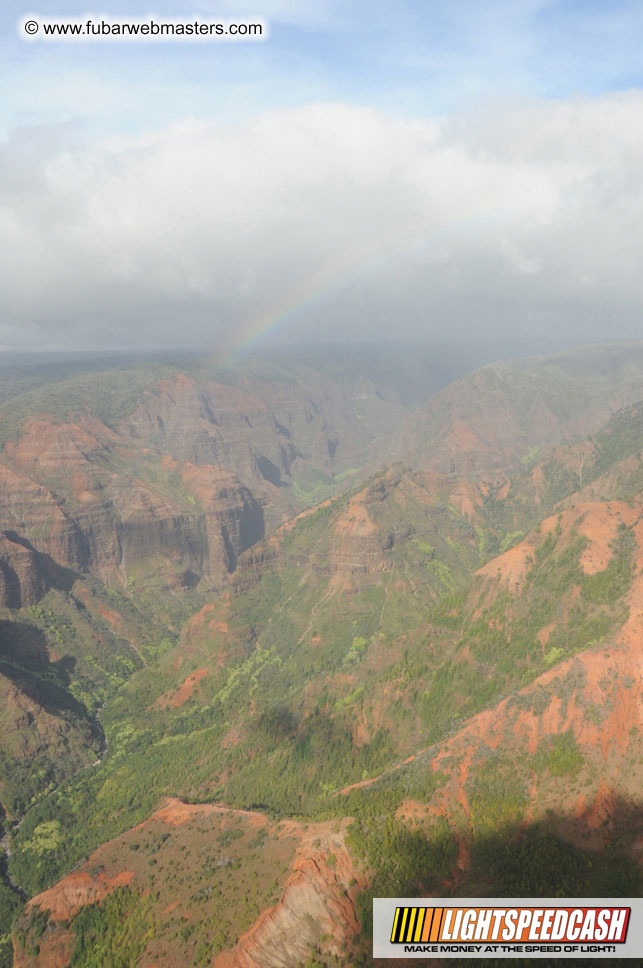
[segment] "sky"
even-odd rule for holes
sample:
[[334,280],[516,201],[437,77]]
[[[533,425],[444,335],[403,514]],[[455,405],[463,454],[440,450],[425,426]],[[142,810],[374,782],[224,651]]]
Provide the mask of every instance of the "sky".
[[[3,106],[0,121],[0,346],[7,349],[103,349],[197,346],[234,350],[266,339],[557,336],[571,343],[613,337],[643,338],[643,287],[639,253],[643,250],[643,1],[593,0],[369,0],[226,0],[215,2],[100,3],[48,1],[33,6],[6,0],[0,9]],[[229,18],[269,23],[269,37],[261,43],[50,43],[24,40],[17,25],[26,15],[55,17],[190,19]]]

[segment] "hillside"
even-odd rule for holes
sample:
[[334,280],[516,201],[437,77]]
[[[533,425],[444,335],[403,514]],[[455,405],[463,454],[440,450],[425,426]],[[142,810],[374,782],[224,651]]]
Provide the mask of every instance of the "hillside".
[[[31,899],[14,932],[15,965],[107,964],[123,948],[131,964],[153,967],[167,949],[174,964],[233,965],[367,964],[369,897],[376,893],[541,894],[543,884],[596,896],[640,891],[641,568],[643,564],[643,379],[636,350],[608,346],[550,359],[489,366],[439,392],[406,426],[416,428],[408,458],[375,470],[374,457],[403,411],[359,385],[361,419],[351,425],[346,385],[277,380],[244,372],[222,385],[193,372],[157,375],[125,417],[96,412],[29,414],[5,446],[0,476],[5,514],[3,639],[0,678],[6,693],[0,796],[6,815],[9,876]],[[0,910],[7,926],[22,903],[5,885]],[[311,467],[326,475],[305,492]],[[320,489],[322,501],[307,508],[305,499]],[[535,417],[549,399],[547,419]]]
[[[255,866],[299,826],[265,811],[245,814],[226,807],[167,804],[131,832],[97,850],[80,870],[32,902],[22,928],[32,940],[37,923],[43,960],[29,960],[26,940],[18,950],[17,965],[49,964],[50,952],[74,949],[84,925],[80,908],[125,885],[135,896],[151,878],[161,893],[146,909],[144,927],[178,947],[177,965],[191,948],[195,908],[203,924],[194,963],[225,966],[301,964],[312,951],[322,964],[334,964],[338,930],[343,933],[341,964],[368,963],[367,945],[356,932],[356,914],[367,925],[371,895],[535,895],[546,890],[555,895],[603,896],[636,894],[640,890],[643,819],[640,802],[641,734],[640,648],[643,617],[639,574],[643,551],[643,522],[640,512],[608,500],[552,516],[527,537],[531,561],[521,576],[515,571],[513,549],[479,569],[473,590],[461,606],[444,616],[457,636],[459,652],[478,664],[477,675],[496,666],[504,673],[503,699],[463,722],[444,740],[419,749],[383,774],[339,791],[324,791],[305,812],[308,841],[301,842],[292,865],[274,863],[275,895],[261,904],[261,880]],[[220,932],[221,917],[210,913],[217,897],[216,880],[205,871],[202,901],[190,876],[181,889],[180,866],[172,880],[179,902],[165,919],[164,873],[195,858],[206,848],[235,869],[225,883],[224,897],[246,913],[229,924],[225,938]],[[256,845],[240,854],[229,853],[228,841],[245,846],[244,823],[266,831],[260,854]],[[138,927],[132,933],[144,966],[156,963],[153,946]],[[308,917],[318,904],[322,926],[330,911],[334,932],[310,934]],[[107,937],[116,937],[111,907],[98,908]],[[613,547],[605,544],[604,517],[614,518]],[[527,686],[509,689],[514,667]],[[235,943],[232,953],[215,958],[217,951]],[[130,920],[140,907],[129,900]],[[193,843],[185,844],[191,824]]]
[[552,356],[490,364],[452,383],[433,397],[409,418],[400,433],[397,452],[411,458],[414,466],[427,466],[443,474],[476,477],[518,470],[558,444],[580,440],[599,430],[613,413],[641,400],[641,368],[643,364],[643,348],[640,343],[619,343],[582,347]]
[[0,682],[4,695],[0,774],[0,808],[14,821],[35,797],[94,760],[102,735],[94,713],[136,669],[151,662],[175,643],[183,622],[235,573],[238,556],[295,511],[308,505],[318,489],[324,494],[340,489],[361,470],[374,434],[389,429],[400,417],[402,404],[384,400],[374,383],[352,366],[340,367],[334,378],[295,360],[290,368],[259,360],[220,374],[226,383],[212,381],[213,367],[190,360],[185,365],[120,360],[91,369],[92,360],[48,367],[43,364],[9,372],[4,382],[0,430],[4,446],[0,460],[0,608],[5,630],[1,650]]

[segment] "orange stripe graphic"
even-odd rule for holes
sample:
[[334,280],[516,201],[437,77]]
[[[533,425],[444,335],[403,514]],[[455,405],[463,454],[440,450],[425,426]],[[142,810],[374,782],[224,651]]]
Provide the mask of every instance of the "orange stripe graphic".
[[444,916],[444,908],[436,908],[434,912],[433,925],[431,930],[430,939],[431,942],[435,942],[439,940],[441,932],[443,918]]
[[421,938],[421,942],[424,943],[428,942],[429,938],[430,931],[434,916],[435,911],[431,907],[428,911],[428,917],[425,917],[424,927]]

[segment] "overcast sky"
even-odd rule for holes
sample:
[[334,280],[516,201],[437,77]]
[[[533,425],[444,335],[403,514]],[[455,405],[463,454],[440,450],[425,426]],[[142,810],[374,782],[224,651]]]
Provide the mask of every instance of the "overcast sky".
[[259,17],[270,22],[270,38],[262,43],[41,43],[22,40],[15,24],[27,13],[67,16],[86,13],[92,4],[51,0],[33,5],[4,0],[1,11],[4,108],[0,126],[0,345],[15,349],[239,344],[256,334],[319,336],[557,335],[573,341],[643,335],[643,3],[639,0],[443,0],[357,0],[226,0],[222,2],[100,3],[98,10],[114,18],[212,16]]

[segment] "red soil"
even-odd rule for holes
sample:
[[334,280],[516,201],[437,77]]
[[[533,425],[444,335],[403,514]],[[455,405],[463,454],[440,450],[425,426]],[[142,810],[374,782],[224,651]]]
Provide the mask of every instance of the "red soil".
[[51,888],[37,895],[28,902],[26,907],[27,911],[36,906],[48,912],[52,921],[65,921],[70,919],[84,906],[101,900],[117,888],[130,885],[134,875],[132,871],[123,871],[111,878],[99,874],[93,877],[90,873],[81,871],[70,874]]
[[166,708],[170,707],[177,708],[181,706],[190,698],[199,682],[208,674],[208,670],[202,668],[189,674],[182,684],[176,690],[171,690],[161,696],[155,701],[154,705],[160,708]]

